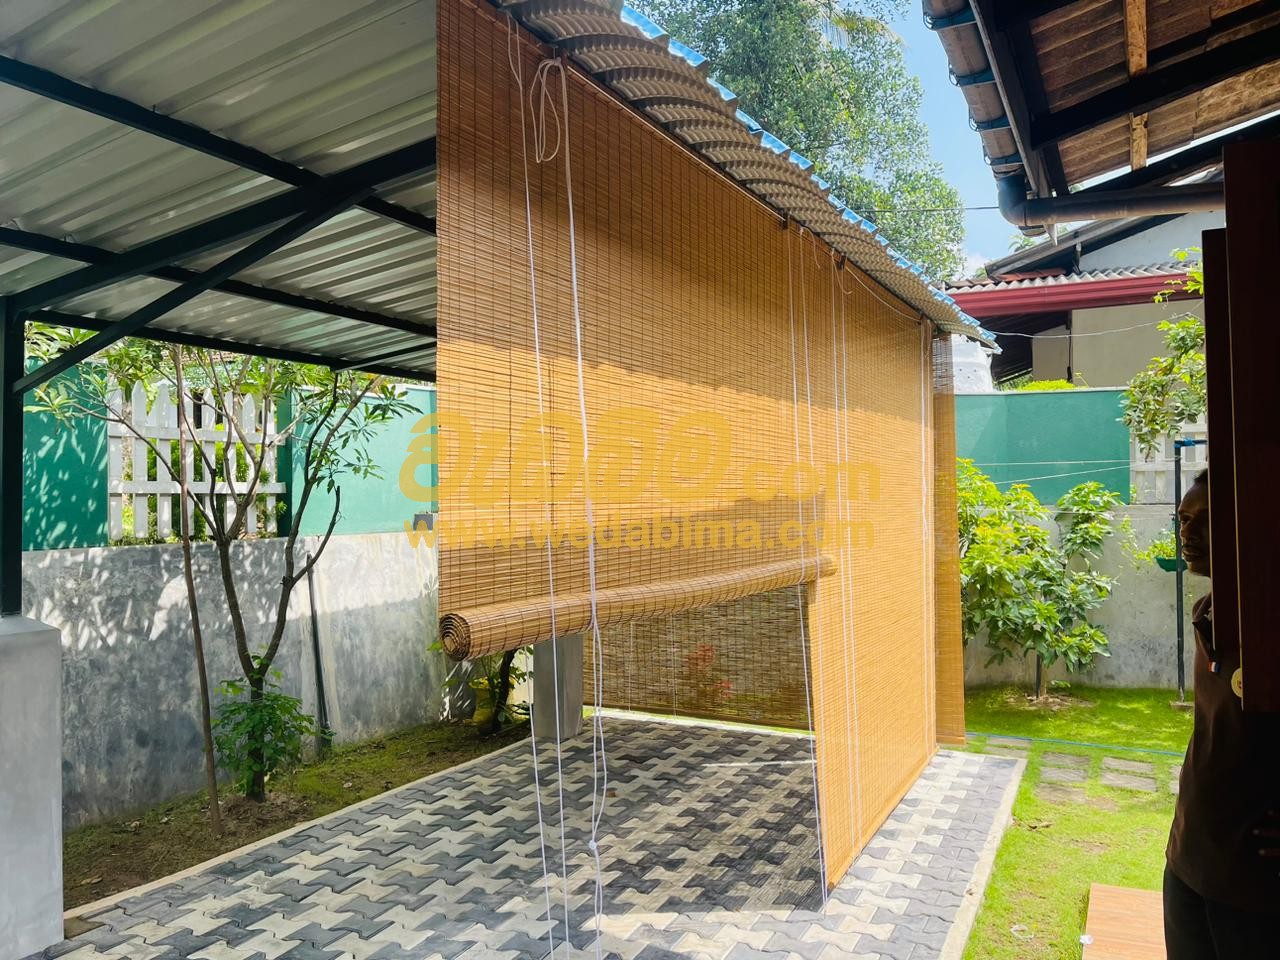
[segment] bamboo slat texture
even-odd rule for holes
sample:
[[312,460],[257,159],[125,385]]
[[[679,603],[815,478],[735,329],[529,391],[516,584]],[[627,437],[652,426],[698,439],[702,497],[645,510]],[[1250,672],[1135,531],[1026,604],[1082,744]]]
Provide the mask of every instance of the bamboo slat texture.
[[[549,129],[546,144],[569,150],[573,179],[566,185],[563,157],[529,165],[529,205],[540,339],[534,342],[522,150],[521,99],[509,58],[515,59],[527,93],[545,51],[487,4],[441,0],[439,26],[439,340],[441,609],[447,623],[471,622],[475,644],[477,611],[497,605],[524,613],[500,627],[499,647],[544,637],[549,598],[589,595],[592,566],[585,539],[558,534],[593,517],[595,530],[594,577],[599,594],[719,580],[724,593],[697,591],[698,601],[727,614],[721,622],[692,611],[601,628],[613,700],[650,690],[637,708],[732,716],[734,700],[754,695],[744,684],[779,662],[790,714],[811,697],[827,878],[834,884],[914,780],[936,748],[934,695],[933,370],[929,330],[909,308],[794,224],[789,224],[590,81],[571,72],[568,78],[568,138]],[[789,561],[810,568],[821,555],[833,571],[805,589],[761,593],[734,602],[733,584],[750,571]],[[573,192],[581,334],[577,338],[570,266],[568,185]],[[699,669],[707,644],[729,674],[711,677]],[[591,468],[584,484],[580,401],[585,407]],[[798,614],[790,629],[779,630],[779,616],[790,608]],[[822,537],[787,536],[825,522]],[[654,690],[653,676],[666,676],[677,690]],[[769,617],[742,615],[754,605],[768,605]],[[550,73],[550,93],[559,105],[559,77]],[[613,683],[618,671],[634,673],[636,682]],[[636,617],[657,611],[637,602]]]
[[552,598],[526,598],[443,615],[440,623],[442,643],[447,654],[458,660],[470,659],[588,630],[593,620],[593,599],[595,623],[601,628],[652,619],[809,583],[831,573],[835,565],[829,557],[818,557],[809,561],[790,559],[769,564],[664,582],[624,584],[600,589],[594,594],[559,594]]
[[933,342],[934,394],[934,446],[935,618],[936,706],[937,737],[940,742],[957,745],[965,743],[964,694],[964,650],[961,603],[957,505],[955,405],[951,341],[949,335],[938,335]]

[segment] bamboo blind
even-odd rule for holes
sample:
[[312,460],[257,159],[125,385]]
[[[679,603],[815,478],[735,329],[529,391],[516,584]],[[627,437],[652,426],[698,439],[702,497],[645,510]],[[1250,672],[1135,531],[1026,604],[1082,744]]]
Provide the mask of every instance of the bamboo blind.
[[[761,536],[750,542],[684,542],[672,547],[618,542],[595,550],[597,601],[640,589],[683,592],[703,606],[657,620],[636,618],[665,610],[638,602],[602,633],[607,669],[643,676],[669,651],[653,640],[627,651],[630,639],[678,627],[684,651],[698,654],[709,611],[751,609],[729,586],[777,563],[813,567],[820,555],[831,572],[784,601],[775,581],[755,584],[776,610],[805,608],[790,630],[778,631],[778,617],[715,620],[721,662],[743,669],[724,694],[709,694],[684,670],[668,672],[679,688],[671,711],[724,713],[753,671],[808,658],[809,678],[787,695],[792,706],[811,688],[828,881],[835,883],[926,764],[935,746],[933,592],[933,383],[929,333],[901,302],[794,226],[783,227],[773,213],[582,77],[570,75],[568,96],[582,330],[583,385],[592,453],[619,466],[613,496],[592,496],[595,526],[679,522],[753,524]],[[440,3],[439,405],[442,412],[441,607],[446,625],[470,624],[473,643],[496,607],[502,620],[486,649],[544,637],[551,594],[577,604],[590,590],[587,550],[562,542],[549,552],[537,532],[548,516],[561,525],[583,520],[587,507],[578,470],[578,366],[569,274],[567,191],[561,162],[532,165],[530,205],[541,339],[542,406],[552,417],[549,482],[536,498],[508,480],[530,475],[520,449],[544,441],[523,424],[539,410],[538,361],[533,339],[518,92],[508,64],[508,26],[497,11],[467,0]],[[689,486],[682,500],[659,495],[634,464],[655,435],[696,467],[700,440],[724,472],[708,490]],[[747,491],[752,469],[858,462],[852,481],[825,485],[801,498]],[[819,544],[782,545],[785,524],[845,520],[844,535]],[[526,85],[542,55],[531,37],[515,32]],[[449,532],[503,528],[503,543],[476,544]],[[703,588],[710,577],[726,587],[721,593]],[[645,708],[667,709],[656,693]]]
[[934,491],[936,648],[935,652],[937,737],[940,742],[962,745],[965,741],[964,698],[964,649],[961,607],[959,548],[957,519],[955,406],[951,338],[943,333],[933,340],[934,385],[933,402],[935,429],[934,442],[935,484]]

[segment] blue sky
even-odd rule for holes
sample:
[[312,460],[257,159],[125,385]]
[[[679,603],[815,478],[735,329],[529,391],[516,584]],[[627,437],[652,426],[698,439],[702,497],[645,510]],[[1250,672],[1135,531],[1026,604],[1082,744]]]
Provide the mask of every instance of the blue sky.
[[[965,207],[992,206],[996,203],[994,179],[985,161],[979,135],[969,128],[967,106],[959,89],[950,82],[947,60],[939,40],[924,24],[919,3],[911,0],[906,15],[890,25],[904,41],[907,66],[921,81],[924,89],[923,118],[929,129],[933,154],[942,164],[946,178],[958,189]],[[1015,229],[995,209],[966,212],[966,273],[970,274],[984,262],[1007,254]]]

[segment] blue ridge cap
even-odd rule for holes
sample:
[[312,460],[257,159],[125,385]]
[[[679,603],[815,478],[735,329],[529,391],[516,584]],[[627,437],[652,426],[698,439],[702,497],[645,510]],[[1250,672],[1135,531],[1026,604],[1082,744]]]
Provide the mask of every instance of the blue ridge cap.
[[789,153],[790,149],[786,143],[762,128],[760,130],[761,144],[776,153],[782,155]]
[[789,159],[803,170],[811,170],[815,163],[792,149]]
[[765,132],[762,126],[752,117],[739,108],[735,111],[736,119],[745,126],[753,134]]
[[670,39],[668,43],[668,49],[670,53],[684,60],[695,69],[701,69],[707,62],[707,58],[691,48],[674,39]]
[[670,36],[665,30],[635,9],[624,5],[621,10],[620,15],[622,21],[638,29],[651,41]]
[[718,92],[723,100],[728,103],[735,103],[738,99],[737,95],[722,84],[708,76],[707,83]]

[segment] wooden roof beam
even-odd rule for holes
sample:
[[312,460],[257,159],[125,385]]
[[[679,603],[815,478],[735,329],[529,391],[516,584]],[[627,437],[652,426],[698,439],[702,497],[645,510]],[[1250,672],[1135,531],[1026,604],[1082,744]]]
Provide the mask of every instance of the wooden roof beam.
[[[1131,80],[1148,72],[1147,0],[1125,0],[1125,20],[1126,54],[1128,75]],[[1130,134],[1130,169],[1135,170],[1145,168],[1148,158],[1148,113],[1136,113],[1129,116]]]
[[1146,112],[1202,90],[1214,84],[1260,66],[1280,60],[1280,25],[1272,25],[1235,40],[1230,40],[1196,55],[1152,69],[1120,86],[1105,91],[1081,102],[1033,119],[1030,132],[1030,149],[1037,150],[1077,135],[1122,116]]

